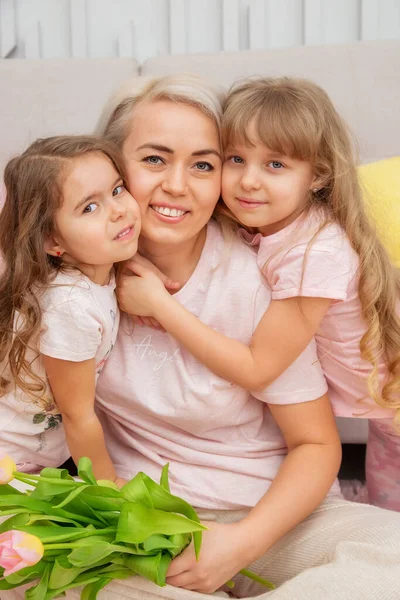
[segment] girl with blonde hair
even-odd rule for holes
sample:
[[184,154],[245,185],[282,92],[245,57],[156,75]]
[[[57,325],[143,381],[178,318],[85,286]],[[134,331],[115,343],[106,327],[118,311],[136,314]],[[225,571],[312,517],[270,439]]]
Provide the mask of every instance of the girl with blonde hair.
[[369,497],[373,504],[400,511],[400,322],[399,317],[400,275],[386,253],[365,213],[357,172],[353,146],[348,130],[326,93],[313,82],[286,78],[249,80],[235,87],[226,100],[223,119],[224,161],[222,180],[223,204],[218,204],[217,213],[229,219],[235,231],[242,225],[241,234],[258,252],[258,264],[272,290],[272,302],[247,345],[207,327],[177,303],[140,264],[135,272],[148,277],[148,294],[144,281],[137,291],[137,314],[153,317],[203,363],[219,376],[253,391],[263,389],[276,379],[297,357],[315,335],[318,347],[318,355],[327,380],[330,397],[336,416],[369,418],[369,437],[366,466]]
[[0,217],[0,248],[4,263],[0,284],[0,453],[8,453],[15,461],[19,470],[35,473],[45,466],[59,467],[71,454],[76,463],[83,455],[91,458],[96,477],[119,482],[104,442],[103,431],[94,409],[96,381],[114,345],[119,323],[119,314],[115,293],[114,263],[128,259],[136,252],[140,226],[140,214],[136,203],[125,187],[125,173],[119,150],[113,144],[91,136],[61,136],[37,140],[25,152],[8,162],[4,174],[6,198]]

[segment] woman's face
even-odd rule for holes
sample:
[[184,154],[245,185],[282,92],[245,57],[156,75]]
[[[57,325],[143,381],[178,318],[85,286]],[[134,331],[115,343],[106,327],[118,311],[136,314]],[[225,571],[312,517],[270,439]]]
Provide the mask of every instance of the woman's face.
[[142,221],[141,235],[146,241],[146,247],[150,250],[152,244],[159,245],[179,245],[194,239],[202,230],[211,217],[220,194],[221,180],[221,157],[218,131],[213,121],[196,108],[180,103],[165,100],[140,104],[135,108],[129,135],[123,146],[129,190],[140,206]]

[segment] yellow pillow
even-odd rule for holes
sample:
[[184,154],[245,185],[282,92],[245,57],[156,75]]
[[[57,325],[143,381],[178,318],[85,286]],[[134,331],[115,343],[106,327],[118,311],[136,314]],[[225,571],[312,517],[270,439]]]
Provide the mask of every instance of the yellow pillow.
[[391,258],[399,268],[400,266],[400,156],[365,165],[359,167],[360,180],[368,213],[376,224],[377,232],[382,242],[385,246]]

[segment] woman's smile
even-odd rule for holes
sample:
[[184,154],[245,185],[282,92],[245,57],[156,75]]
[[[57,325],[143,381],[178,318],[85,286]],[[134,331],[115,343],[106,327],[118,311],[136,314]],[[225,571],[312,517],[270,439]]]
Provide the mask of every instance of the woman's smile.
[[190,211],[180,206],[159,205],[149,204],[150,208],[156,213],[156,218],[159,218],[161,221],[166,222],[173,224],[181,223],[186,215],[188,215]]

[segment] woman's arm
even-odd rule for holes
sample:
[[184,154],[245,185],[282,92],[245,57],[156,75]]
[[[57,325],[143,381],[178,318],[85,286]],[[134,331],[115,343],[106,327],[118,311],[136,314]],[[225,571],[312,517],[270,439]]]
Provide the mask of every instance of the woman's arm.
[[178,302],[167,292],[157,276],[140,264],[133,262],[130,268],[136,272],[137,277],[125,276],[121,278],[118,295],[122,309],[132,315],[153,317],[181,344],[202,363],[219,376],[244,388],[254,391],[262,391],[287,369],[308,345],[318,329],[322,319],[332,300],[323,298],[297,297],[272,302],[256,329],[249,346],[219,333],[203,323]]
[[107,479],[122,484],[123,480],[118,479],[105,445],[102,427],[94,410],[95,392],[95,358],[79,362],[65,361],[41,354],[50,386],[57,406],[62,416],[67,442],[73,459],[77,465],[80,458],[84,456],[89,457],[92,462],[94,475],[98,479]]
[[[206,523],[211,530],[203,533],[203,543],[199,561],[197,563],[192,548],[186,550],[172,562],[167,574],[167,580],[169,584],[206,593],[212,592],[241,570],[266,553],[278,540],[315,510],[326,496],[334,481],[340,465],[341,455],[341,445],[328,397],[326,395],[317,400],[294,405],[269,405],[271,412],[282,431],[288,448],[288,453],[268,491],[243,520],[232,524]],[[273,582],[273,572],[269,576]]]
[[[334,482],[340,466],[341,458],[341,445],[329,398],[325,395],[317,400],[293,405],[269,405],[269,409],[282,432],[288,449],[288,453],[267,493],[246,517],[246,530],[252,541],[254,554],[262,555],[273,544],[292,528],[303,520],[316,509],[325,497]],[[263,520],[268,514],[268,520]]]

